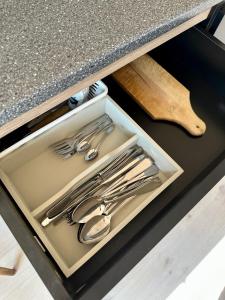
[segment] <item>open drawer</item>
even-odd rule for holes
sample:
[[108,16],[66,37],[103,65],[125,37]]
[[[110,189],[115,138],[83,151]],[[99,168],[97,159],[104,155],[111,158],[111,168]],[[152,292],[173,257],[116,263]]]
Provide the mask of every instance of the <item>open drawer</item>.
[[[167,165],[174,170],[172,176],[178,175],[179,171],[176,163],[170,159],[164,150],[184,169],[184,173],[168,188],[158,195],[156,199],[152,201],[151,195],[141,200],[144,208],[132,221],[130,215],[123,211],[129,223],[90,258],[87,262],[68,278],[62,273],[62,256],[55,265],[56,257],[52,258],[56,253],[45,245],[45,253],[41,250],[32,236],[37,234],[37,228],[33,229],[31,219],[35,220],[35,210],[49,201],[55,195],[49,195],[47,200],[38,199],[37,206],[31,207],[25,200],[20,201],[13,185],[11,191],[5,179],[5,185],[13,197],[1,191],[0,211],[6,221],[42,278],[56,299],[66,299],[66,293],[69,299],[99,299],[123,277],[202,197],[224,174],[224,124],[224,106],[225,50],[211,37],[197,29],[191,29],[151,52],[151,56],[155,59],[191,91],[191,99],[193,107],[206,123],[208,129],[202,138],[193,138],[177,126],[164,122],[154,122],[110,77],[105,79],[109,89],[109,94],[115,102],[108,97],[103,101],[107,101],[117,114],[112,114],[112,118],[123,128],[123,133],[118,144],[111,144],[110,148],[103,151],[98,161],[89,166],[89,171],[82,174],[90,174],[92,167],[100,166],[114,154],[116,149],[138,142],[137,136],[142,136],[148,142],[143,144],[152,144],[160,155],[151,154],[157,160],[160,156]],[[21,150],[14,145],[0,155],[11,157],[15,148],[15,153],[22,150],[25,146],[20,140]],[[42,129],[33,135],[37,140],[43,135],[53,130],[52,125],[57,124],[53,122],[46,131]],[[18,206],[26,203],[28,223],[24,219],[25,209],[15,206],[15,199]],[[75,270],[74,265],[69,269],[67,265],[68,276]],[[77,117],[75,110],[68,119]],[[163,149],[156,145],[149,136],[153,138]],[[66,120],[60,126],[66,126]],[[24,139],[29,142],[31,136]],[[73,175],[69,180],[74,180]]]
[[[182,173],[182,169],[123,111],[110,97],[97,97],[91,100],[37,131],[1,153],[0,159],[1,179],[35,231],[60,268],[67,277],[73,273],[97,252],[147,205]],[[94,245],[81,244],[77,239],[78,225],[69,226],[65,219],[61,221],[43,228],[41,222],[47,209],[76,184],[82,184],[103,168],[114,158],[135,144],[141,146],[148,155],[153,159],[160,170],[159,174],[162,184],[159,188],[145,194],[136,197],[113,217],[110,233],[101,241]],[[97,161],[87,162],[82,155],[76,154],[66,160],[56,155],[50,146],[59,140],[72,135],[86,124],[104,114],[108,114],[115,124],[113,131],[102,145]]]

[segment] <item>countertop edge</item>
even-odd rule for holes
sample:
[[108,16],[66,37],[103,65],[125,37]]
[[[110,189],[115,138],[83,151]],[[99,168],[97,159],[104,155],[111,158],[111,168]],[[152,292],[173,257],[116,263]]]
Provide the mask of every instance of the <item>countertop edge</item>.
[[49,101],[53,97],[73,86],[79,84],[83,80],[94,74],[130,53],[131,53],[139,48],[166,33],[196,16],[211,8],[216,1],[210,1],[199,6],[189,11],[182,14],[171,20],[148,32],[144,35],[138,37],[130,43],[125,45],[106,55],[103,59],[100,56],[94,63],[92,62],[85,66],[86,71],[82,70],[58,81],[56,85],[51,83],[44,88],[34,92],[30,97],[16,100],[14,105],[4,108],[0,113],[0,136],[3,136],[11,131],[6,130],[7,125],[23,115],[25,113],[35,108],[37,109],[40,105]]

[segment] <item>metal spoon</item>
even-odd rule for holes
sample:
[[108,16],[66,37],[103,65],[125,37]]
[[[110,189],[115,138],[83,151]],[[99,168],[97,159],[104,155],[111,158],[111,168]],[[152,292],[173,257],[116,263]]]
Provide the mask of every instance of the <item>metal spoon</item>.
[[112,209],[114,210],[110,210],[110,214],[105,215],[101,215],[95,216],[82,226],[81,230],[78,231],[78,240],[82,243],[87,244],[91,244],[96,243],[103,239],[106,235],[107,236],[110,231],[111,227],[111,219],[113,215],[129,202],[135,197],[133,196],[132,196],[117,205]]
[[92,218],[95,216],[104,214],[107,210],[107,209],[113,205],[114,206],[118,203],[113,203],[105,204],[105,203],[101,201],[101,198],[97,196],[92,196],[94,197],[91,197],[87,200],[82,201],[74,210],[72,214],[72,224],[70,221],[70,225],[74,224],[75,223],[86,223]]
[[[119,177],[118,170],[123,169],[125,172],[124,166],[131,160],[138,155],[143,154],[143,149],[139,146],[136,145],[131,148],[127,149],[117,157],[103,169],[97,173],[94,177],[87,181],[79,187],[73,187],[65,194],[59,199],[57,203],[50,207],[41,223],[44,228],[51,223],[56,221],[60,219],[67,214],[68,222],[72,223],[71,216],[73,209],[84,199],[82,198],[80,202],[80,194],[86,193],[87,197],[91,196],[102,187],[102,185],[116,173]],[[139,159],[135,162],[138,163]]]
[[92,133],[79,142],[76,146],[76,150],[78,153],[82,153],[87,151],[90,147],[92,142],[96,137],[98,135],[103,131],[108,129],[111,125],[112,127],[112,121],[109,123],[107,123],[102,126],[96,131]]
[[[111,187],[113,180],[127,172],[133,167],[134,167],[141,161],[145,158],[145,154],[141,154],[130,162],[130,163],[125,166],[117,171],[116,173],[112,175],[107,179],[104,180],[104,176],[105,177],[107,178],[112,173],[111,171],[113,170],[113,174],[116,169],[118,168],[113,168],[115,162],[116,164],[116,158],[113,162],[113,164],[108,165],[112,167],[108,169],[108,167],[104,169],[98,173],[98,176],[103,179],[103,181],[100,182],[92,188],[91,192],[90,192],[86,194],[86,199],[85,196],[82,200],[82,201],[87,200],[93,195],[97,192],[99,197],[102,196],[101,191],[105,194],[107,192],[108,194],[111,190]],[[74,223],[72,217],[74,209],[76,209],[77,205],[78,204],[70,206],[72,207],[67,211],[67,219],[68,223],[72,224]],[[107,172],[107,176],[106,175]]]
[[92,133],[92,134],[98,130],[100,126],[113,121],[111,119],[106,113],[98,118],[92,121],[86,125],[81,128],[79,132],[72,136],[59,141],[55,143],[50,146],[56,153],[64,157],[64,156],[71,154],[70,156],[76,152],[76,144],[80,141],[87,137]]
[[106,129],[103,135],[96,146],[88,151],[84,157],[85,161],[90,161],[96,158],[99,152],[99,149],[103,141],[104,141],[108,134],[110,134],[114,129],[114,125],[112,125]]
[[71,219],[67,221],[71,224],[71,225],[75,223],[85,223],[95,216],[103,214],[111,205],[116,203],[124,199],[124,197],[133,196],[135,193],[135,196],[147,193],[151,191],[161,185],[161,181],[159,181],[152,177],[152,183],[150,177],[145,182],[143,179],[138,182],[135,182],[126,189],[123,190],[116,193],[115,192],[110,195],[104,196],[104,194],[100,196],[91,197],[88,199],[83,201],[79,204],[77,206],[74,210],[71,216]]

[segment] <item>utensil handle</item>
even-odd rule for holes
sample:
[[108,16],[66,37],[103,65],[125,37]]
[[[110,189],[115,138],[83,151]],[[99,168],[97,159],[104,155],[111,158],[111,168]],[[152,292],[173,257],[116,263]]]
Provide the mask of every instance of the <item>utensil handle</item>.
[[126,158],[130,156],[133,151],[133,150],[131,147],[124,152],[122,153],[117,157],[107,166],[101,171],[99,172],[99,176],[104,177],[104,179],[106,179],[110,177],[111,175],[112,174],[122,166],[120,165],[124,165],[124,162]]
[[149,169],[147,175],[145,171],[141,173],[135,177],[129,180],[122,184],[118,185],[115,187],[111,188],[108,192],[104,192],[104,197],[107,197],[114,193],[118,191],[122,191],[128,186],[131,184],[136,182],[142,179],[149,178],[152,176],[155,176],[158,172],[159,170],[157,166],[153,163],[153,164]]
[[[103,182],[106,184],[113,181],[115,179],[126,172],[127,171],[128,171],[133,167],[137,165],[140,161],[144,159],[145,155],[143,154],[141,154],[120,170],[115,174],[105,181]],[[106,191],[108,191],[114,187],[115,187],[122,182],[124,176],[120,178],[109,187]]]
[[[101,146],[102,143],[108,135],[108,134],[112,132],[114,128],[114,126],[115,125],[111,124],[103,130],[105,131],[104,133],[100,139],[95,147],[95,148],[98,152],[100,146]],[[108,131],[111,127],[112,129],[109,133]]]
[[[63,203],[58,205],[58,203],[51,209],[51,213],[49,213],[50,209],[46,214],[46,217],[41,223],[42,226],[45,227],[54,221],[58,220],[59,219],[66,214],[68,210],[69,210],[76,206],[79,202],[83,200],[84,195],[90,193],[91,190],[93,189],[94,185],[99,185],[100,178],[94,178],[94,180],[90,180],[90,182],[88,184],[88,189],[85,183],[81,186],[82,188],[76,196],[77,197],[79,197],[75,202],[71,195],[69,199],[65,198],[61,200],[63,200]],[[72,196],[75,197],[75,195]],[[63,208],[61,207],[64,206]],[[67,201],[68,199],[68,203]]]
[[104,193],[104,197],[107,197],[116,192],[120,191],[122,188],[122,191],[125,187],[126,189],[126,186],[139,180],[143,178],[141,177],[144,177],[144,172],[142,173],[136,177],[131,180],[126,182],[122,184],[120,184],[115,187],[114,186],[109,190],[105,192]]
[[134,198],[137,196],[135,195],[130,196],[129,198],[127,198],[121,202],[120,202],[115,206],[113,206],[111,212],[110,209],[107,215],[111,215],[109,216],[112,217],[121,209],[127,204]]
[[42,227],[46,227],[47,226],[51,223],[59,219],[64,216],[67,212],[69,210],[74,208],[72,207],[75,207],[79,202],[83,200],[82,196],[80,199],[79,199],[75,202],[71,204],[65,208],[60,212],[58,214],[51,218],[47,217],[44,219],[43,219],[41,223]]
[[108,121],[110,122],[104,123],[99,125],[99,128],[97,128],[94,130],[89,134],[79,141],[79,142],[88,141],[90,143],[103,131],[112,125],[112,120]]
[[[121,200],[124,198],[131,196],[135,193],[135,195],[140,194],[140,193],[139,189],[140,190],[146,186],[147,185],[151,183],[151,184],[147,192],[148,192],[155,189],[159,187],[162,183],[159,177],[150,176],[149,178],[141,179],[142,182],[141,182],[139,186],[132,187],[132,185],[130,188],[120,192],[118,192],[102,199],[105,203],[109,203]],[[142,192],[141,194],[147,193],[146,192]]]
[[111,119],[107,114],[105,114],[101,116],[85,125],[81,128],[80,129],[78,134],[77,132],[74,136],[74,138],[78,138],[76,137],[82,138],[86,135],[87,135],[92,132],[96,130],[101,124],[108,120],[112,120]]
[[133,150],[133,149],[130,148],[121,154],[116,158],[107,166],[102,170],[99,172],[98,172],[96,176],[100,177],[103,180],[101,184],[97,185],[92,191],[92,195],[93,194],[101,189],[105,186],[107,185],[107,183],[111,181],[111,176],[114,176],[111,174],[113,174],[123,166],[125,162],[125,159],[130,155]]
[[95,178],[91,180],[87,182],[86,182],[80,186],[75,189],[73,189],[68,193],[54,205],[48,210],[46,214],[48,218],[52,218],[63,211],[74,199],[75,198],[79,196],[83,193],[85,192],[87,193],[92,190],[97,181],[97,179]]

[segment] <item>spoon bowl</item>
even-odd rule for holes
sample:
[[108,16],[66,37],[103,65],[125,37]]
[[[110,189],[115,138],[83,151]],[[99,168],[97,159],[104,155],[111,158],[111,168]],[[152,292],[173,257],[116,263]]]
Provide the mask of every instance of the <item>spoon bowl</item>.
[[100,146],[107,136],[109,134],[114,130],[114,126],[112,123],[112,125],[106,128],[104,133],[100,139],[95,147],[95,148],[90,149],[86,154],[84,157],[85,161],[90,161],[94,159],[98,156]]
[[90,198],[85,200],[78,204],[74,210],[71,217],[72,219],[71,225],[75,223],[85,223],[95,216],[101,215],[105,212],[106,208],[105,204],[102,201],[101,203],[99,197],[92,197]]
[[95,216],[86,223],[80,227],[79,231],[78,232],[78,240],[82,243],[87,244],[91,244],[96,243],[100,241],[109,234],[109,233],[111,229],[111,220],[113,215],[129,202],[136,196],[132,196],[128,198],[119,203],[112,207],[112,209],[110,208],[108,214],[97,216]]
[[77,152],[80,153],[86,152],[91,146],[91,144],[86,140],[79,142],[76,147]]
[[[121,191],[115,191],[117,192],[112,191],[112,194],[107,194],[107,196],[102,195],[101,197],[97,196],[84,200],[79,204],[76,207],[73,211],[71,217],[68,221],[71,225],[75,223],[80,223],[80,224],[89,222],[89,220],[96,216],[104,214],[108,209],[112,209],[116,206],[117,202],[123,200],[128,197],[132,196],[136,196],[147,193],[155,189],[161,185],[161,180],[157,177],[151,179],[149,178],[137,182]],[[145,180],[149,180],[146,184]]]
[[103,239],[103,238],[107,236],[110,231],[111,227],[111,216],[102,215],[98,215],[89,220],[86,224],[83,225],[79,233],[79,239],[82,243],[87,244],[91,244],[96,243]]
[[107,132],[113,125],[112,121],[108,123],[107,123],[102,126],[97,130],[92,132],[90,135],[85,138],[85,140],[81,140],[76,146],[76,150],[78,153],[82,153],[87,151],[91,146],[91,144],[96,137],[103,131]]
[[87,154],[86,154],[84,158],[86,161],[90,161],[94,159],[98,156],[98,149],[94,148],[93,148],[89,150]]

